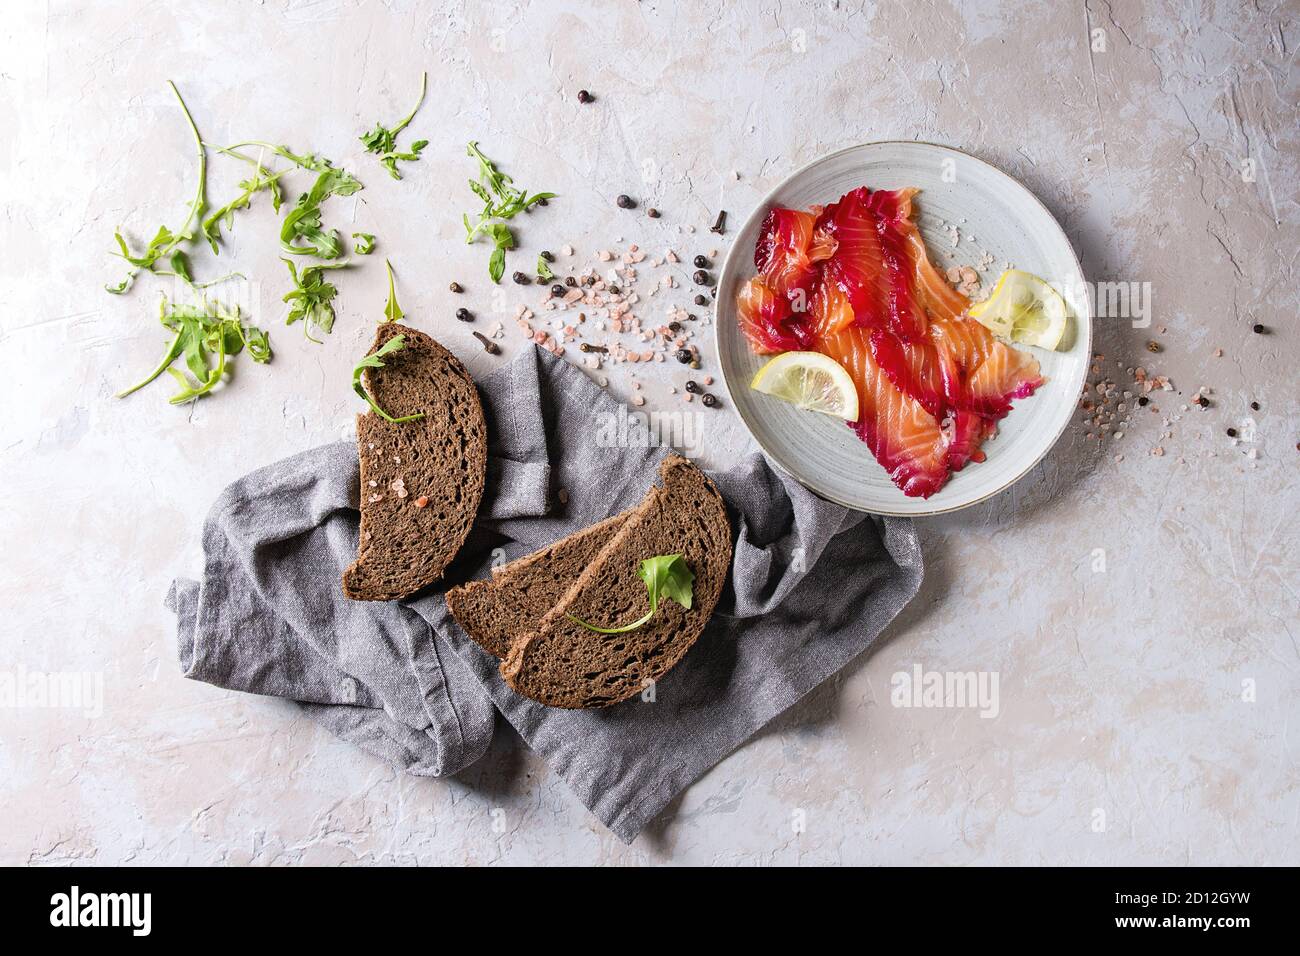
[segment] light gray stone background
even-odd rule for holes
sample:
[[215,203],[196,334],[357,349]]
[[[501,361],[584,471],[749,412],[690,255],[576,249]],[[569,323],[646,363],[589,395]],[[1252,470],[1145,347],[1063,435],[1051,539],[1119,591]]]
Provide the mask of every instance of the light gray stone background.
[[[540,2],[529,4],[86,2],[13,3],[0,26],[0,460],[6,491],[0,499],[0,672],[89,672],[103,683],[102,713],[8,706],[0,710],[0,863],[695,863],[1300,863],[1297,602],[1297,142],[1300,9],[1287,3],[802,3]],[[530,267],[540,249],[572,242],[581,258],[628,241],[686,256],[724,246],[704,231],[720,207],[738,221],[789,172],[831,150],[873,139],[921,139],[961,147],[1010,171],[1046,202],[1070,235],[1090,279],[1150,282],[1152,327],[1098,320],[1102,375],[1145,364],[1179,389],[1099,449],[1080,420],[1032,475],[990,503],[922,526],[929,566],[923,591],[878,647],[695,785],[630,848],[610,836],[506,727],[485,759],[455,780],[411,779],[325,734],[286,703],[222,692],[178,677],[171,617],[160,603],[171,577],[200,570],[200,524],[214,495],[245,470],[340,436],[357,408],[348,373],[367,343],[386,294],[379,256],[341,278],[339,323],[322,347],[281,324],[287,282],[266,197],[240,219],[220,261],[195,253],[201,275],[238,267],[253,281],[249,302],[277,348],[270,368],[240,362],[231,387],[191,408],[168,407],[169,381],[120,402],[112,394],[153,365],[164,344],[155,304],[165,282],[147,277],[126,297],[102,291],[122,270],[108,254],[118,224],[138,241],[181,219],[194,181],[194,152],[165,79],[176,80],[209,141],[264,138],[326,153],[358,172],[368,188],[328,209],[339,225],[374,232],[397,268],[409,321],[439,337],[480,373],[495,365],[450,313],[461,303],[479,312],[478,329],[506,309],[505,360],[526,345],[509,320],[518,290],[492,300],[484,246],[463,244],[467,139],[477,139],[522,185],[563,195],[524,223],[509,269]],[[999,712],[892,706],[892,677],[913,669],[998,674]],[[399,184],[359,151],[357,134],[407,111],[421,68],[431,71],[431,96],[410,130],[432,142]],[[704,416],[704,463],[724,465],[751,442],[726,408]],[[639,375],[648,409],[674,407],[685,370],[667,363]],[[211,199],[223,203],[245,171],[213,157]],[[1210,410],[1179,410],[1202,385],[1214,390]],[[633,395],[627,367],[607,370],[614,394]],[[638,214],[614,207],[621,191],[642,200]]]

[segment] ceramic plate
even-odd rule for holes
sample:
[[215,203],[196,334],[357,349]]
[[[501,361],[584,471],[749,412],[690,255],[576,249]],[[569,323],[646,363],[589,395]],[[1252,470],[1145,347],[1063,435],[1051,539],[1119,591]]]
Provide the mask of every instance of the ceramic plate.
[[[718,354],[730,401],[759,445],[774,462],[819,495],[851,508],[878,514],[916,516],[953,511],[987,499],[1022,478],[1050,450],[1074,413],[1086,377],[1091,343],[1091,325],[1081,267],[1064,232],[1041,202],[1016,180],[981,160],[947,147],[913,142],[881,142],[852,147],[822,158],[795,173],[770,193],[738,232],[719,278],[716,329]],[[866,447],[844,423],[824,415],[800,411],[789,404],[751,390],[748,384],[766,358],[752,353],[738,325],[735,304],[737,290],[756,273],[752,257],[760,225],[772,206],[801,208],[834,202],[844,193],[864,185],[876,190],[918,186],[918,221],[932,260],[942,270],[952,265],[976,265],[985,251],[995,260],[980,276],[989,288],[1008,262],[1054,283],[1064,293],[1072,315],[1063,351],[1032,350],[1047,381],[1031,398],[1019,400],[1000,424],[999,435],[985,443],[986,462],[969,464],[929,499],[908,498],[894,485]],[[958,225],[962,240],[954,247],[945,223]]]

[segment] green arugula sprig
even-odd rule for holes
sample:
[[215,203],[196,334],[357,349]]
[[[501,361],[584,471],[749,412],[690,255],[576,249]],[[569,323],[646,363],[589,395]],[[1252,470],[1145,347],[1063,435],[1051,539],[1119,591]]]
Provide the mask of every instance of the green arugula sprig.
[[494,250],[489,260],[489,274],[494,283],[499,283],[504,273],[505,252],[515,246],[513,232],[500,220],[508,220],[537,204],[556,197],[556,193],[542,192],[529,195],[527,191],[516,188],[511,177],[501,172],[491,160],[482,153],[475,141],[467,144],[467,155],[479,161],[479,175],[477,180],[468,180],[469,188],[485,203],[477,221],[472,224],[468,213],[462,215],[467,234],[467,244],[472,244],[481,233],[493,240]]
[[[399,334],[389,339],[378,350],[362,359],[354,368],[352,376],[352,383],[354,391],[365,400],[374,412],[387,421],[397,424],[418,420],[424,417],[423,413],[400,417],[393,417],[379,406],[364,386],[362,375],[366,368],[384,368],[383,358],[405,347],[405,335]],[[385,260],[389,284],[389,295],[385,310],[385,322],[394,323],[404,317],[404,313],[397,301],[394,275],[390,261]]]
[[305,266],[300,273],[293,261],[289,259],[281,259],[287,266],[294,284],[293,288],[283,296],[283,301],[290,304],[290,310],[286,318],[286,326],[302,319],[304,326],[304,333],[307,339],[318,344],[324,344],[310,334],[313,327],[320,329],[323,334],[331,333],[336,316],[333,300],[337,293],[337,287],[324,278],[324,271],[345,268],[350,264],[346,261],[323,263]]
[[357,240],[354,244],[354,250],[357,255],[368,255],[373,252],[376,244],[376,239],[375,235],[363,232],[353,232],[352,239]]
[[203,219],[201,227],[204,237],[208,240],[214,255],[219,255],[219,245],[222,240],[222,228],[229,230],[233,228],[235,212],[250,207],[253,196],[263,190],[270,190],[273,210],[278,213],[282,205],[283,195],[279,182],[280,178],[291,170],[287,169],[272,173],[268,171],[258,161],[254,175],[238,184],[242,190],[241,194]]
[[[152,372],[140,382],[118,393],[117,398],[124,398],[149,384],[166,370],[177,382],[181,389],[169,399],[171,404],[178,405],[198,399],[212,390],[224,377],[229,359],[245,349],[256,364],[270,363],[272,352],[267,332],[243,322],[238,308],[230,309],[217,302],[204,300],[200,305],[168,303],[165,298],[160,305],[160,322],[175,335],[162,359]],[[182,356],[190,376],[172,367],[173,363]],[[210,364],[209,355],[215,355],[215,364]]]
[[544,256],[539,255],[537,266],[537,275],[539,279],[546,281],[550,281],[556,278],[551,268],[549,263]]
[[281,231],[281,248],[293,255],[312,255],[327,260],[339,258],[343,253],[343,242],[337,230],[322,228],[321,204],[331,196],[349,196],[363,187],[347,170],[331,166],[320,173],[310,190],[302,195],[293,208],[286,214]]
[[396,137],[411,122],[423,103],[427,89],[427,72],[423,72],[419,97],[414,108],[390,130],[377,122],[374,129],[358,137],[368,152],[377,154],[381,162],[389,171],[392,178],[400,180],[402,177],[397,167],[398,161],[417,161],[420,157],[420,153],[429,142],[424,138],[413,142],[409,150],[399,151],[396,146]]
[[352,376],[353,389],[365,401],[375,413],[387,421],[397,424],[418,420],[424,417],[424,413],[398,417],[391,416],[378,405],[365,387],[363,381],[363,371],[368,368],[383,368],[385,363],[381,360],[405,347],[405,335],[398,334],[387,340],[379,349],[363,358],[354,368]]
[[180,228],[174,231],[162,225],[143,252],[133,253],[120,230],[115,231],[115,238],[120,251],[114,254],[126,260],[132,267],[125,278],[116,285],[105,285],[106,291],[115,294],[126,293],[141,270],[157,271],[155,267],[160,260],[166,260],[171,268],[171,273],[191,283],[192,275],[187,255],[181,246],[194,238],[193,226],[199,222],[206,207],[207,163],[204,145],[191,114],[173,81],[168,80],[169,84],[179,103],[192,133],[198,152],[198,180],[194,198],[190,204],[187,216]]
[[[262,141],[247,141],[230,146],[213,146],[219,153],[236,158],[255,167],[254,178],[239,184],[246,191],[229,204],[229,212],[224,214],[226,207],[206,220],[204,231],[215,251],[222,223],[229,227],[234,211],[248,206],[253,194],[262,189],[271,189],[273,206],[278,213],[282,200],[278,181],[288,170],[267,174],[260,160],[239,151],[251,147],[269,151],[287,160],[296,167],[318,173],[310,190],[302,195],[286,215],[281,230],[281,248],[290,255],[311,255],[326,259],[335,259],[343,254],[343,242],[337,230],[322,227],[321,204],[331,196],[349,196],[365,187],[352,173],[315,153],[300,154],[285,146]],[[215,227],[209,231],[208,223]]]
[[636,621],[620,627],[604,628],[591,624],[571,615],[564,615],[570,620],[593,632],[609,635],[630,632],[647,624],[656,614],[661,597],[670,598],[688,610],[692,607],[694,575],[680,553],[653,557],[642,561],[638,573],[647,586],[650,604],[649,612]]
[[389,287],[389,295],[385,310],[386,321],[391,323],[396,322],[403,318],[405,314],[398,303],[395,291],[395,282],[393,270],[390,261],[386,259],[385,262],[387,271]]

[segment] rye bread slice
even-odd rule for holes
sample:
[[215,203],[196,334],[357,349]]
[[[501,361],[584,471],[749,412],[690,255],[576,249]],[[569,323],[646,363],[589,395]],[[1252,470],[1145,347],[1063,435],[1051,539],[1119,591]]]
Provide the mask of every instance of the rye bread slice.
[[395,418],[424,412],[424,418],[396,425],[369,411],[357,416],[361,518],[358,557],[342,574],[343,593],[353,600],[391,600],[405,597],[437,581],[466,540],[479,504],[485,480],[487,431],[477,389],[461,361],[428,335],[393,322],[379,325],[371,353],[398,334],[405,335],[405,347],[385,357],[383,369],[365,369],[365,383],[378,405]]
[[[519,693],[547,705],[571,709],[608,706],[633,697],[676,665],[699,637],[715,607],[729,573],[732,551],[731,527],[723,501],[710,480],[686,459],[672,454],[659,465],[659,480],[592,562],[534,630],[515,640],[500,669],[507,683]],[[694,575],[692,608],[688,611],[672,600],[661,600],[654,618],[645,626],[623,634],[601,635],[572,622],[566,614],[605,627],[631,622],[649,611],[648,589],[638,573],[641,561],[652,556],[681,553]]]
[[564,538],[542,549],[493,570],[493,578],[472,582],[450,589],[446,596],[449,610],[462,629],[487,652],[498,658],[505,658],[514,639],[532,630],[575,582],[632,513],[623,512]]

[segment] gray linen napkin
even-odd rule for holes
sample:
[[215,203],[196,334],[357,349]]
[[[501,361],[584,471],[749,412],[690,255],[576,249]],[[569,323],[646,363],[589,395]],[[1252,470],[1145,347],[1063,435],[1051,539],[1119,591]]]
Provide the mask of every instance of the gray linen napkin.
[[[710,624],[692,651],[653,690],[653,701],[636,698],[605,710],[575,712],[547,708],[514,694],[498,676],[497,662],[466,637],[448,613],[440,587],[399,603],[352,602],[342,597],[338,576],[356,552],[359,469],[353,443],[340,442],[308,451],[252,473],[229,487],[214,504],[203,531],[205,566],[201,583],[177,578],[166,601],[178,617],[179,658],[184,675],[222,687],[291,699],[339,736],[417,775],[455,774],[481,756],[490,742],[496,708],[606,826],[627,843],[673,798],[770,721],[864,651],[918,590],[924,569],[915,530],[907,519],[874,519],[821,500],[755,454],[713,477],[727,503],[737,537],[731,578]],[[533,348],[479,383],[489,427],[489,479],[474,530],[446,576],[448,584],[485,576],[493,560],[513,559],[634,504],[643,496],[666,449],[655,446],[649,431],[575,367]]]

